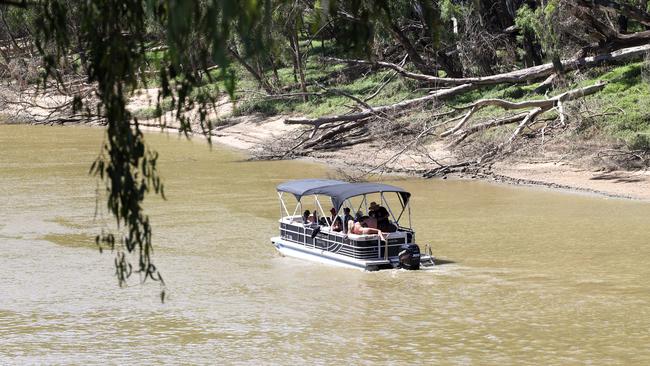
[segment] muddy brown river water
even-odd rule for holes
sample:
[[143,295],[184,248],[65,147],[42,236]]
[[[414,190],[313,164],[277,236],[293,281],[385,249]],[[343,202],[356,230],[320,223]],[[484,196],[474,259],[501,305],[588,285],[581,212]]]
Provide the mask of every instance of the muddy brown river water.
[[334,176],[334,172],[321,165],[294,162],[248,162],[240,152],[160,134],[148,135],[148,140],[161,153],[160,172],[164,179],[168,201],[150,197],[145,204],[154,226],[155,260],[168,283],[167,303],[160,304],[158,284],[132,282],[128,288],[117,288],[111,253],[98,254],[93,236],[112,221],[95,213],[97,181],[86,173],[103,139],[101,129],[18,126],[0,126],[0,364],[318,364],[569,365],[650,365],[650,204],[646,203],[468,181],[431,181],[393,178],[390,182],[411,190],[413,222],[419,243],[430,243],[437,257],[453,262],[422,271],[391,270],[371,273],[333,267],[279,256],[268,239],[277,233],[278,204],[274,186],[287,179]]

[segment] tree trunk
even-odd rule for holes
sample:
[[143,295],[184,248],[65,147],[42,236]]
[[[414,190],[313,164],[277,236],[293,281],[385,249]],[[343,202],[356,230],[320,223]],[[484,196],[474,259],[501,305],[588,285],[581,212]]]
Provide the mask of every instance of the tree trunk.
[[428,74],[435,74],[436,70],[428,65],[422,58],[415,48],[410,40],[399,27],[398,25],[393,22],[391,22],[389,27],[395,37],[405,50],[409,56],[409,58],[414,65],[421,73]]
[[442,69],[446,72],[447,76],[453,78],[458,78],[463,77],[463,70],[461,62],[458,56],[458,52],[455,50],[448,53],[443,50],[437,51],[437,61],[440,65]]
[[273,94],[273,90],[266,79],[264,75],[260,73],[241,56],[234,47],[228,47],[228,51],[256,80],[260,86],[262,88],[269,94]]
[[[294,22],[294,26],[291,32],[290,39],[291,47],[293,52],[294,60],[294,64],[297,69],[300,79],[300,84],[302,92],[307,93],[307,89],[303,67],[303,63],[302,56],[300,50],[299,41],[296,26]],[[303,101],[308,101],[308,96],[305,94],[303,97]]]
[[618,18],[618,32],[622,34],[623,34],[627,33],[628,25],[628,18],[625,16],[621,14]]
[[277,66],[273,57],[273,55],[269,54],[268,58],[272,68],[273,75],[275,86],[276,89],[280,89],[282,87],[282,83],[279,77]]

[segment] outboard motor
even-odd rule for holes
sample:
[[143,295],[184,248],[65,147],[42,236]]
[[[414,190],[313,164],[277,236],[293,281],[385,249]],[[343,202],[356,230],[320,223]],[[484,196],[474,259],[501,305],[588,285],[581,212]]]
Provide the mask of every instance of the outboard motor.
[[400,251],[398,255],[399,261],[399,267],[409,270],[418,270],[420,266],[420,250],[417,244],[404,244],[400,247]]

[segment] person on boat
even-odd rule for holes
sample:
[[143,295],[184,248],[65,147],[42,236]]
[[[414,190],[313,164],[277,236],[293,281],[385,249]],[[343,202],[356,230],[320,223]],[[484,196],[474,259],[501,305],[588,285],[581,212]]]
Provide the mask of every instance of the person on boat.
[[330,218],[324,217],[320,217],[317,222],[319,225],[324,226],[328,226],[329,224],[328,219]]
[[376,214],[373,210],[372,215],[368,216],[363,216],[359,222],[363,224],[367,225],[367,227],[374,229],[378,229],[377,222],[375,215]]
[[379,219],[384,218],[382,217],[388,218],[389,214],[386,208],[382,206],[378,205],[374,202],[373,201],[370,205],[368,215],[375,218]]
[[383,232],[377,229],[371,228],[366,225],[359,222],[355,222],[351,219],[348,223],[348,234],[367,235],[378,234],[381,240],[386,240]]
[[377,221],[377,228],[385,232],[393,232],[397,231],[397,227],[395,225],[391,224],[389,218],[389,214],[386,208],[380,206],[375,212],[375,217]]
[[308,221],[308,219],[311,214],[312,213],[308,210],[305,210],[302,217],[303,223],[307,223]]
[[354,220],[355,222],[359,222],[362,219],[363,215],[362,211],[360,210],[358,210],[355,215],[355,219]]
[[311,224],[316,223],[316,220],[314,215],[313,214],[309,214],[307,217],[306,222],[306,224]]
[[[351,211],[349,207],[345,207],[344,209],[344,213],[343,222],[347,223],[348,222],[351,220],[354,221],[356,221],[352,215],[351,214],[350,215]],[[343,225],[343,232],[346,233],[347,233],[347,225]]]
[[328,222],[331,226],[332,231],[341,232],[343,229],[343,222],[339,216],[337,215],[337,211],[335,208],[331,208],[330,212],[331,216],[328,218]]
[[370,203],[370,205],[368,209],[368,216],[374,217],[376,213],[380,206],[375,202],[374,201]]

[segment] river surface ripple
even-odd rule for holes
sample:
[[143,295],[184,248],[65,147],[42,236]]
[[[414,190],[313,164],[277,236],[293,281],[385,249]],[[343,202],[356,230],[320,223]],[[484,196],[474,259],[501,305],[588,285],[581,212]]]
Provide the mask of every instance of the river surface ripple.
[[104,198],[95,199],[103,186],[87,174],[90,163],[97,156],[103,136],[99,129],[14,126],[0,127],[0,364],[303,364],[324,364],[575,365],[650,365],[650,259],[649,232],[650,204],[475,182],[404,179],[392,181],[413,193],[412,209],[418,242],[432,244],[435,256],[454,262],[423,271],[386,271],[370,273],[332,267],[279,256],[268,239],[277,233],[278,204],[274,186],[287,179],[334,176],[325,166],[295,162],[247,162],[242,154],[216,146],[210,150],[204,142],[157,134],[147,135],[148,141],[161,153],[160,170],[165,182],[168,201],[150,197],[145,204],[154,228],[155,261],[169,284],[166,304],[160,304],[157,283],[139,284],[135,277],[128,288],[117,288],[111,253],[98,254],[93,236],[113,222],[103,213]]

